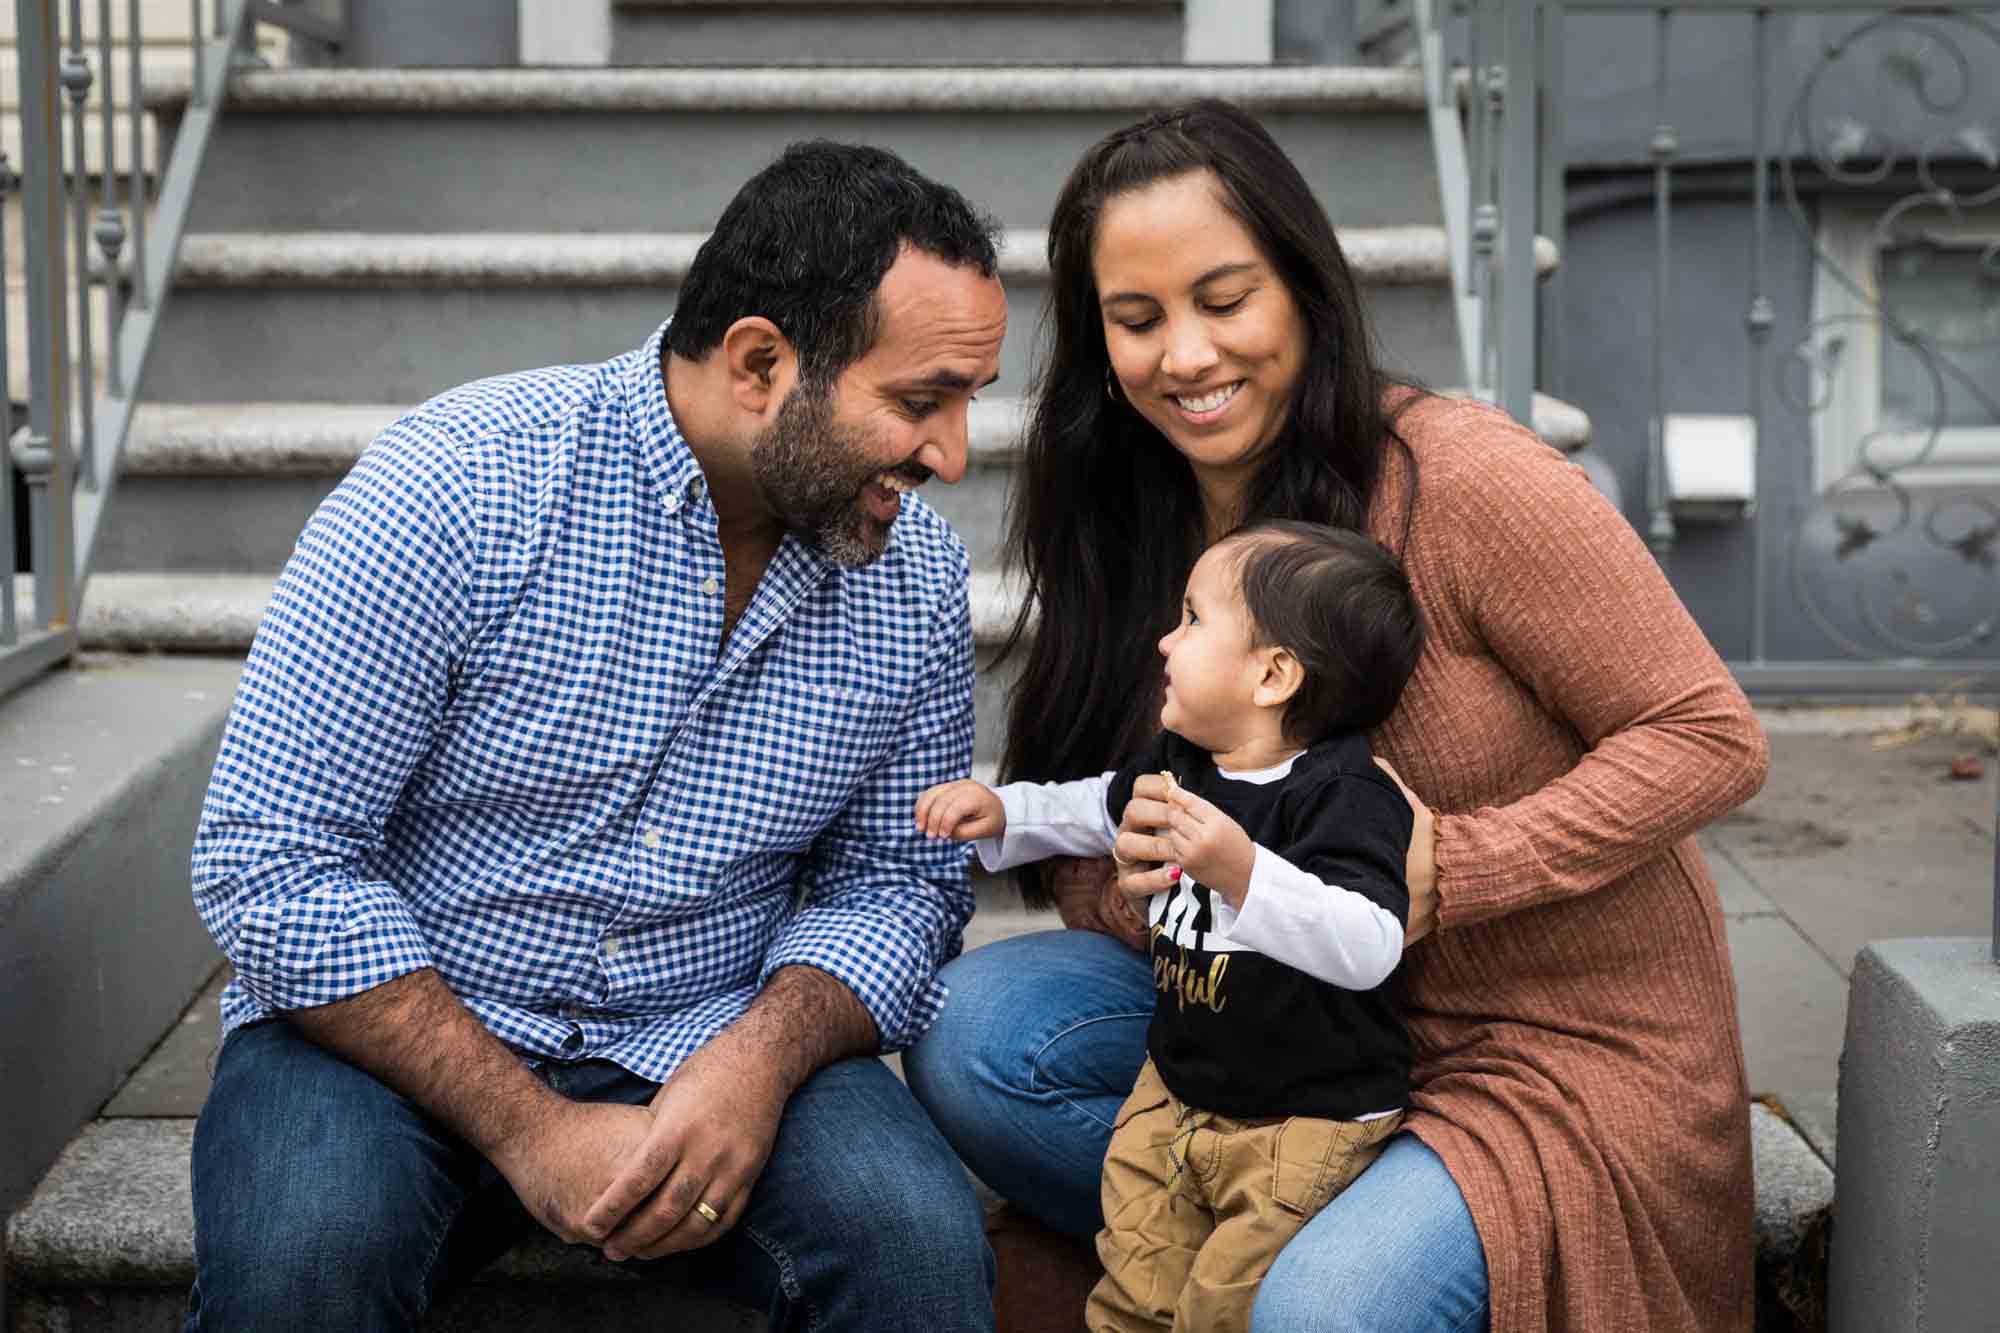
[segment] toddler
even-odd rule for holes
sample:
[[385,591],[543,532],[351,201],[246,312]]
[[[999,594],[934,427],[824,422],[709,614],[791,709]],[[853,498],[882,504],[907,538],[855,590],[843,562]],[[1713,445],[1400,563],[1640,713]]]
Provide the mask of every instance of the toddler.
[[[1204,552],[1189,576],[1180,624],[1159,643],[1166,660],[1161,737],[1118,772],[1072,782],[988,787],[968,779],[931,788],[918,799],[915,822],[930,835],[977,841],[981,863],[993,871],[1056,855],[1118,857],[1130,891],[1157,888],[1147,905],[1156,996],[1145,1064],[1116,1121],[1101,1180],[1105,1226],[1096,1243],[1106,1271],[1089,1298],[1090,1330],[1246,1330],[1257,1284],[1290,1236],[1374,1159],[1403,1118],[1412,1052],[1407,1032],[1384,984],[1400,960],[1409,904],[1404,875],[1413,814],[1396,784],[1373,763],[1365,732],[1387,719],[1414,667],[1424,638],[1421,619],[1399,561],[1367,536],[1321,525],[1271,521],[1243,527]],[[1338,902],[1340,930],[1317,938],[1294,927],[1294,904],[1327,894]],[[1135,825],[1157,833],[1117,832],[1131,801]]]

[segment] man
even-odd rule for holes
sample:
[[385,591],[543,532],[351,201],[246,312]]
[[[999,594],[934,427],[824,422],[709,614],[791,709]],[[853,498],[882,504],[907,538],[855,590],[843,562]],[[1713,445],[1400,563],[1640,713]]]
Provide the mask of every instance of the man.
[[388,429],[305,529],[252,649],[208,794],[193,860],[196,904],[237,970],[223,1001],[225,1039],[193,1149],[198,1265],[188,1328],[402,1328],[536,1224],[620,1261],[674,1255],[672,1274],[769,1310],[772,1328],[959,1330],[990,1325],[991,1268],[976,1202],[956,1158],[875,1053],[904,1047],[930,1025],[944,997],[933,971],[956,953],[973,903],[957,849],[916,835],[909,813],[919,791],[970,766],[972,665],[964,547],[910,489],[964,473],[970,397],[995,377],[1006,317],[990,221],[882,150],[818,143],[795,146],[743,188],[692,265],[674,317],[643,349],[598,366],[552,368],[464,385]]

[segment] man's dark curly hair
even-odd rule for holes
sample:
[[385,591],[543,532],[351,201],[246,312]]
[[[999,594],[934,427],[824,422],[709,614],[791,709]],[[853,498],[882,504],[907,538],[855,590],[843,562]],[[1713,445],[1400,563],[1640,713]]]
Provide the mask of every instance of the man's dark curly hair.
[[998,225],[980,213],[956,190],[928,179],[890,151],[817,139],[795,144],[742,187],[698,252],[682,285],[667,342],[672,353],[690,361],[704,359],[737,320],[758,315],[770,319],[791,343],[800,359],[802,381],[810,385],[828,384],[872,346],[880,328],[876,297],[881,281],[905,245],[990,277],[996,273]]

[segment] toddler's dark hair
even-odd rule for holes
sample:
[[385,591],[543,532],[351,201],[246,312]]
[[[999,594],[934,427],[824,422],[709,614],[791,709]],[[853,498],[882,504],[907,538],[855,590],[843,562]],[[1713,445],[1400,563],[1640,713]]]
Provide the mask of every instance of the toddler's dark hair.
[[1305,680],[1284,708],[1284,731],[1290,743],[1310,745],[1330,735],[1376,728],[1391,715],[1417,663],[1426,636],[1423,620],[1399,558],[1373,539],[1352,530],[1294,520],[1264,520],[1234,530],[1219,545],[1240,549],[1235,562],[1255,647],[1281,646],[1301,661]]

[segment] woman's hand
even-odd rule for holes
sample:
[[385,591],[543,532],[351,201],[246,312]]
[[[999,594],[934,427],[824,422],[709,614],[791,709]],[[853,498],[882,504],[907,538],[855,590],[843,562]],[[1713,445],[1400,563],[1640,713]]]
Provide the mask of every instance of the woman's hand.
[[1237,911],[1243,910],[1255,862],[1256,846],[1239,823],[1209,801],[1183,788],[1175,788],[1167,793],[1169,825],[1161,831],[1171,853],[1169,873],[1175,865],[1196,882],[1221,895]]
[[1396,784],[1411,807],[1414,820],[1406,864],[1406,877],[1410,900],[1408,922],[1405,933],[1405,948],[1432,932],[1436,923],[1436,827],[1433,813],[1402,779],[1395,769],[1385,760],[1378,757],[1374,761]]
[[1047,863],[1046,876],[1061,920],[1067,928],[1091,930],[1111,936],[1137,951],[1147,947],[1144,920],[1121,892],[1113,863],[1105,859],[1058,858]]
[[1144,921],[1146,899],[1171,887],[1179,876],[1168,832],[1171,818],[1166,778],[1150,773],[1137,778],[1132,796],[1126,805],[1112,855],[1117,867],[1116,888],[1137,919]]

